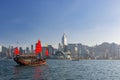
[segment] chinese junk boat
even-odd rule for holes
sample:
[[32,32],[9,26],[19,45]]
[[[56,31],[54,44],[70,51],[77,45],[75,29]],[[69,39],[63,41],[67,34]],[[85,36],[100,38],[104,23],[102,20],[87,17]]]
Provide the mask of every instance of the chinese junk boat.
[[42,56],[42,52],[41,54],[42,50],[41,43],[39,39],[37,44],[36,42],[36,46],[35,53],[31,54],[27,54],[21,55],[20,56],[19,51],[17,47],[14,49],[14,56],[15,54],[14,60],[17,64],[21,65],[30,66],[39,66],[47,64],[46,63],[46,59],[49,55],[49,52],[47,47],[45,52],[46,54],[46,58],[43,58]]

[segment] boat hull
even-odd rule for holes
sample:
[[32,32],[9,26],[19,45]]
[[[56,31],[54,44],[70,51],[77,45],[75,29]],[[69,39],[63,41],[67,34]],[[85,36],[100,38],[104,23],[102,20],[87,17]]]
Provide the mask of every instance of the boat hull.
[[14,60],[17,64],[27,66],[39,66],[47,64],[46,63],[46,59],[38,59],[34,57],[25,57],[21,56],[23,57],[19,56],[17,56],[13,58],[15,59]]

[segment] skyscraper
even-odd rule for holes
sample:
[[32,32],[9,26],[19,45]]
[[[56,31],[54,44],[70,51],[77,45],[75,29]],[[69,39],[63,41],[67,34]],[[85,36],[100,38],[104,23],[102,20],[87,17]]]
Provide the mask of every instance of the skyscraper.
[[65,33],[64,33],[62,38],[62,42],[63,46],[67,46],[67,37]]
[[62,48],[62,46],[60,42],[58,48],[59,51],[63,51]]
[[31,47],[31,53],[34,53],[34,49],[32,44]]
[[65,52],[67,51],[67,37],[65,33],[64,32],[62,39],[62,44],[64,53]]
[[26,52],[27,54],[31,52],[30,51],[29,47],[26,47]]

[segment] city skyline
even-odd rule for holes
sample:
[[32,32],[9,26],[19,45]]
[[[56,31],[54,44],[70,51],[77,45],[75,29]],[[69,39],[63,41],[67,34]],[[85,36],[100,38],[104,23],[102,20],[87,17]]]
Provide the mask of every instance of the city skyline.
[[[86,45],[90,45],[90,46],[103,43],[103,42],[107,42],[111,43],[114,42],[120,44],[120,35],[119,37],[120,31],[120,9],[119,11],[120,4],[119,6],[120,1],[118,0],[99,0],[101,1],[95,0],[67,0],[50,0],[52,1],[46,0],[35,0],[37,1],[29,0],[22,0],[18,1],[14,0],[7,0],[3,1],[0,1],[0,33],[1,31],[0,38],[0,44],[7,46],[11,45],[16,46],[14,45],[24,46],[26,47],[31,45],[32,44],[34,45],[37,40],[40,39],[42,43],[43,46],[47,44],[53,45],[54,47],[58,47],[58,45],[61,41],[61,38],[64,32],[66,33],[68,41],[68,43],[81,43]],[[15,43],[19,42],[19,44]]]

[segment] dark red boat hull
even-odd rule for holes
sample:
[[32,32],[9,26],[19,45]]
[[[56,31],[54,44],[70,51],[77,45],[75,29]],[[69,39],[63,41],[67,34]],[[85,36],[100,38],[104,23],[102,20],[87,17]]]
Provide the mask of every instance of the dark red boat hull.
[[15,59],[14,60],[17,64],[27,66],[39,66],[47,64],[46,63],[46,59],[38,59],[34,57],[28,57],[30,56],[25,57],[27,56],[23,57],[24,56],[20,57],[22,56],[17,56],[13,58]]

